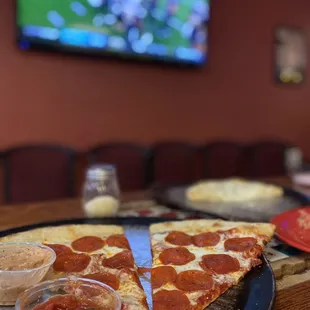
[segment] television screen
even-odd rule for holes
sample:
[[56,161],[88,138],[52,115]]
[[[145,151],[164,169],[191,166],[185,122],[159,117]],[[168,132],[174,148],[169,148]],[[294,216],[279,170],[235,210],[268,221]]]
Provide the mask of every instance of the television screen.
[[79,52],[90,54],[115,54],[124,56],[145,58],[162,60],[170,62],[185,63],[200,65],[207,60],[207,23],[209,19],[209,0],[17,0],[17,20],[19,36],[19,46],[23,49],[34,47],[43,47],[59,50]]

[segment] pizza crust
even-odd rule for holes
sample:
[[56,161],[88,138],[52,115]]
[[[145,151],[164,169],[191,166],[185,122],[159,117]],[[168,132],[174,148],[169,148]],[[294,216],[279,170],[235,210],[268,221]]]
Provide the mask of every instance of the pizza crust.
[[121,226],[113,225],[90,225],[84,224],[82,225],[69,225],[48,227],[40,228],[28,231],[18,233],[1,238],[0,239],[0,243],[7,242],[29,242],[52,243],[64,243],[71,242],[81,237],[86,236],[93,236],[104,237],[108,235],[115,234],[122,234],[125,232]]
[[251,232],[260,235],[265,235],[271,238],[275,231],[275,225],[266,223],[255,223],[239,222],[235,222],[219,220],[212,220],[202,219],[200,220],[191,220],[159,223],[150,225],[150,230],[151,234],[168,232],[171,231],[178,231],[195,233],[196,234],[201,232],[210,231],[227,230],[235,228],[239,228],[246,232]]

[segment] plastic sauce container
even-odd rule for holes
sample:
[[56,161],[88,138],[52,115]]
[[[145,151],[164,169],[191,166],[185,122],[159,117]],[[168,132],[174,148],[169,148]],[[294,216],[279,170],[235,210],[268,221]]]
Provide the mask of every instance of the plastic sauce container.
[[55,252],[50,248],[41,244],[31,243],[15,242],[13,243],[4,243],[0,244],[0,300],[3,305],[14,305],[19,294],[26,290],[28,288],[40,282],[44,277],[55,260],[56,256]]
[[113,310],[121,310],[121,301],[118,293],[108,286],[100,282],[92,280],[73,277],[68,277],[50,281],[46,281],[31,288],[22,293],[18,299],[15,306],[15,310],[36,310],[53,309],[52,305],[55,304],[66,305],[66,309],[70,310],[79,309]]

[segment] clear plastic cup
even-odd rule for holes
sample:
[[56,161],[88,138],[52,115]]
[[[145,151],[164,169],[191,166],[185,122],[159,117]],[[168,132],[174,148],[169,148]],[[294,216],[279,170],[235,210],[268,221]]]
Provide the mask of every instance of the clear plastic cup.
[[[62,296],[75,296],[78,300],[89,301],[93,304],[97,305],[98,309],[119,310],[121,309],[121,301],[118,293],[110,287],[100,282],[93,280],[74,277],[70,277],[49,281],[47,281],[37,285],[27,290],[19,296],[15,306],[15,310],[32,310],[37,306],[48,301],[55,297]],[[95,309],[95,306],[91,307]]]
[[[5,270],[0,270],[0,299],[4,305],[14,305],[19,295],[28,288],[40,282],[44,277],[55,260],[56,256],[55,252],[50,248],[41,244],[22,242],[13,242],[11,243],[4,243],[0,244],[0,258],[2,265],[5,263],[9,265]],[[37,258],[38,253],[44,257],[43,261],[36,261],[31,269],[31,255],[35,255]]]

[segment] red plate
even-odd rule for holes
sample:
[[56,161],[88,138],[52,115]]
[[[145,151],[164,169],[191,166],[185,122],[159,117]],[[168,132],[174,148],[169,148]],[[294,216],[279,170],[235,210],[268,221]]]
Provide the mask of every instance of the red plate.
[[[279,214],[271,219],[271,223],[275,224],[277,228],[276,233],[279,238],[288,244],[298,249],[308,252],[310,252],[310,212],[310,207],[305,207],[301,208],[295,209]],[[309,228],[304,227],[299,223],[302,219],[306,220],[306,217],[309,217],[307,221]]]

